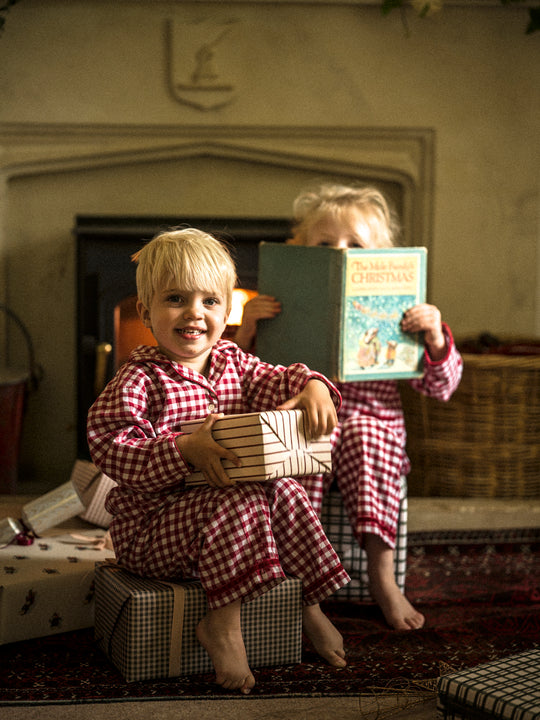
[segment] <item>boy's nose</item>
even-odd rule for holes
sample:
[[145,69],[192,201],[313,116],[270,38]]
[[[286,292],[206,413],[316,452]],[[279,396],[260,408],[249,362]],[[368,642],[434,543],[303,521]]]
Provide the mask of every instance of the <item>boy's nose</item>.
[[200,317],[202,314],[202,304],[198,301],[194,300],[186,305],[184,309],[184,316],[192,318],[196,317]]

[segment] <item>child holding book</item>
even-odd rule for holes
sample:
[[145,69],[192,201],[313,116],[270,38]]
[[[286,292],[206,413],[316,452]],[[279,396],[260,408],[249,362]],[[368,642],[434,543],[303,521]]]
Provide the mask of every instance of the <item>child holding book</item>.
[[[280,583],[288,573],[303,580],[303,627],[318,653],[336,667],[346,666],[342,637],[322,611],[318,602],[350,581],[327,537],[301,483],[290,478],[262,482],[232,482],[221,465],[224,458],[241,465],[237,455],[214,442],[210,429],[222,414],[296,408],[304,410],[313,437],[330,433],[336,424],[339,394],[323,376],[298,363],[289,367],[271,366],[242,351],[235,343],[220,339],[229,315],[236,276],[233,262],[224,246],[210,235],[191,228],[159,234],[137,254],[138,314],[157,340],[157,347],[138,346],[95,402],[88,414],[88,441],[94,464],[119,484],[109,495],[105,506],[113,516],[110,530],[118,563],[138,575],[157,578],[198,577],[206,594],[209,611],[197,627],[197,637],[211,657],[219,685],[248,694],[255,684],[248,662],[240,627],[240,603],[250,601]],[[195,469],[203,471],[209,486],[187,489],[184,480]],[[189,435],[181,432],[183,421],[206,418],[201,428]]]
[[[398,630],[420,629],[425,621],[424,616],[413,607],[398,587],[394,573],[394,557],[400,501],[400,483],[411,467],[405,450],[406,430],[397,381],[389,380],[341,383],[337,385],[342,397],[342,405],[338,413],[339,422],[332,435],[333,455],[333,471],[331,476],[306,478],[302,480],[316,509],[320,514],[323,496],[333,482],[337,483],[355,536],[366,552],[371,595],[379,605],[389,625]],[[326,245],[341,248],[393,248],[399,232],[398,223],[385,198],[376,188],[326,184],[298,195],[294,203],[294,233],[290,243],[308,246]],[[440,311],[434,305],[421,304],[406,310],[400,325],[404,332],[423,333],[425,347],[423,377],[409,381],[418,392],[442,400],[448,400],[461,380],[462,360],[455,346],[450,329],[441,319]],[[279,299],[260,295],[245,306],[243,323],[235,339],[243,347],[251,347],[255,340],[257,319],[275,317],[280,311]]]

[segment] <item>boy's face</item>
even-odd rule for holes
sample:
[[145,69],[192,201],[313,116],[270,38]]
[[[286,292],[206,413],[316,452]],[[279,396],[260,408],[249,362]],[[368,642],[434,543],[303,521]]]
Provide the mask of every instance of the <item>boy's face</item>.
[[229,313],[225,296],[219,293],[199,290],[184,290],[174,286],[159,289],[155,292],[149,308],[145,307],[140,300],[137,304],[139,315],[144,325],[151,329],[161,351],[170,359],[203,374],[212,348],[220,338],[226,326]]
[[308,232],[306,246],[327,246],[345,249],[354,247],[367,248],[374,247],[369,227],[360,213],[351,211],[340,216],[326,215],[315,221]]

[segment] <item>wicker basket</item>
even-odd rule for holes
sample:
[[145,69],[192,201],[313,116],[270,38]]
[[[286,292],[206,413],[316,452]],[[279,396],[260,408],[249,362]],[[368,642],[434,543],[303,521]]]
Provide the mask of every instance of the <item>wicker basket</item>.
[[404,382],[401,388],[408,435],[407,450],[413,467],[408,479],[410,495],[454,497],[494,497],[523,498],[540,496],[540,355],[518,356],[467,353],[463,355],[464,367],[462,382],[448,403],[427,398],[414,391]]

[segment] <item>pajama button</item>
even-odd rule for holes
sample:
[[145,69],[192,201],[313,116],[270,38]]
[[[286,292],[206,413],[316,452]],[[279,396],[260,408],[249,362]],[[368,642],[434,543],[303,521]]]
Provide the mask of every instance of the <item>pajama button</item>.
[[211,403],[208,406],[208,411],[213,413],[216,408],[215,404]]

